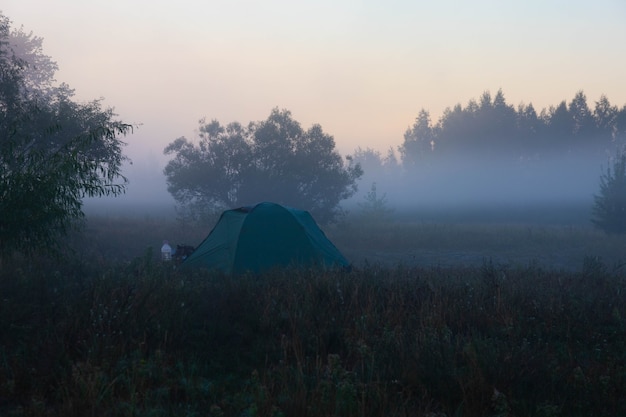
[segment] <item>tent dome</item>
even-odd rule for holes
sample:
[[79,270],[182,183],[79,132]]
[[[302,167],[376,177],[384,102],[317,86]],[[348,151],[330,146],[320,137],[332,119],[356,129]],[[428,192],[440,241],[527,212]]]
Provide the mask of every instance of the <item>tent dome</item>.
[[259,273],[278,266],[327,267],[347,267],[349,263],[340,252],[325,235],[308,212],[268,202],[255,205],[224,211],[214,228],[193,253],[183,262],[182,266],[207,268],[235,274],[249,272]]

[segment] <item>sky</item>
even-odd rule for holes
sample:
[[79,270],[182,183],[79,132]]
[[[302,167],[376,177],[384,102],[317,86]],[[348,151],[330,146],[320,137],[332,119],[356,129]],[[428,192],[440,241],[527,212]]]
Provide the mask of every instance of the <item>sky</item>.
[[73,87],[80,102],[101,98],[106,106],[113,107],[121,120],[140,126],[125,142],[136,171],[146,169],[159,174],[167,161],[162,148],[182,135],[194,141],[199,119],[246,123],[266,119],[273,108],[288,109],[305,129],[316,123],[334,137],[338,151],[345,156],[359,147],[386,152],[390,147],[397,149],[421,109],[427,109],[435,123],[446,108],[502,89],[508,104],[532,103],[537,110],[569,101],[582,89],[591,107],[603,94],[620,107],[626,104],[626,54],[622,53],[626,39],[626,2],[622,0],[569,1],[563,0],[490,1],[326,0],[306,1],[290,0],[3,0],[0,10],[13,21],[13,27],[21,26],[44,39],[43,49],[59,66],[56,79]]

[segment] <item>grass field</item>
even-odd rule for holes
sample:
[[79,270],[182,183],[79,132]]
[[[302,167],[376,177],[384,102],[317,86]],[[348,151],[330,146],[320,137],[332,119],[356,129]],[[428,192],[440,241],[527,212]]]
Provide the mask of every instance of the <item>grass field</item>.
[[327,234],[355,265],[352,272],[278,270],[259,276],[230,277],[208,272],[185,272],[159,262],[156,255],[162,240],[197,245],[208,232],[156,218],[106,218],[90,218],[85,233],[67,243],[76,250],[71,257],[57,261],[38,257],[4,262],[0,274],[0,416],[533,416],[626,416],[626,304],[625,237],[603,235],[587,227],[513,224],[367,223],[346,222],[325,229]]
[[355,262],[361,264],[380,264],[388,266],[400,264],[412,266],[481,266],[485,260],[512,266],[524,266],[533,265],[556,270],[580,271],[585,257],[599,257],[612,266],[619,266],[626,258],[626,239],[620,235],[610,236],[586,226],[562,226],[515,224],[474,224],[400,223],[386,224],[382,223],[363,228],[353,225],[345,230],[331,230],[335,243]]

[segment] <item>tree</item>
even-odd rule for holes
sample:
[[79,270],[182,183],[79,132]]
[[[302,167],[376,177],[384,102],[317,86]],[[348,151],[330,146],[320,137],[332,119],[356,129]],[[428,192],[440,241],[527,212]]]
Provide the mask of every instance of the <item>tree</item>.
[[433,151],[436,137],[431,123],[429,112],[424,109],[421,109],[412,127],[407,129],[404,135],[404,143],[398,148],[405,167],[416,167],[425,155]]
[[492,135],[492,139],[496,148],[514,156],[515,158],[519,158],[521,153],[521,147],[519,142],[514,142],[516,139],[519,141],[517,123],[517,114],[513,106],[507,104],[503,93],[500,88],[496,94],[491,111]]
[[571,140],[575,127],[573,118],[569,111],[565,100],[563,100],[557,107],[551,106],[545,116],[548,120],[548,129],[547,133],[551,136],[550,141],[551,146],[560,150],[565,149],[570,151],[572,147]]
[[164,153],[173,156],[164,169],[168,185],[168,189],[183,210],[194,213],[196,220],[208,212],[265,201],[306,208],[321,222],[333,221],[340,212],[339,202],[348,198],[356,192],[356,182],[363,172],[359,164],[353,164],[351,158],[347,158],[346,164],[335,150],[334,138],[323,132],[322,127],[317,124],[305,131],[292,117],[290,111],[273,109],[267,120],[250,123],[246,128],[237,122],[223,127],[216,119],[207,124],[205,120],[200,120],[199,143],[195,144],[183,137],[177,139],[165,148]]
[[608,99],[605,95],[601,95],[600,99],[595,103],[595,107],[593,112],[593,116],[599,135],[605,138],[605,142],[610,142],[616,137],[616,120],[618,112],[618,108],[610,103]]
[[600,182],[600,194],[594,196],[593,216],[592,223],[598,228],[610,234],[621,234],[626,233],[626,152],[622,151],[614,160],[612,166],[608,166],[606,172],[601,175]]
[[595,124],[592,113],[588,106],[586,96],[583,91],[577,91],[569,106],[569,112],[573,122],[573,134],[576,136],[581,136],[587,139],[593,132],[594,127]]
[[31,97],[51,94],[56,89],[54,76],[59,66],[48,56],[43,53],[43,38],[35,36],[32,32],[26,33],[23,27],[11,31],[8,41],[8,46],[13,54],[26,65],[22,66],[22,70],[24,81],[24,92],[30,95]]
[[527,105],[519,104],[517,114],[517,130],[521,148],[522,157],[527,159],[529,158],[533,159],[539,156],[546,145],[544,135],[546,123],[538,115],[532,103]]
[[124,192],[126,180],[121,173],[121,166],[125,158],[122,153],[123,142],[117,136],[130,132],[131,126],[115,120],[113,109],[103,109],[99,100],[84,104],[75,103],[72,99],[73,91],[66,85],[52,87],[56,65],[47,57],[42,55],[41,40],[21,31],[11,32],[9,19],[0,14],[0,235],[1,257],[15,251],[29,252],[39,249],[53,249],[59,238],[83,217],[82,198],[86,196],[116,195]]
[[616,144],[621,144],[626,147],[626,105],[624,105],[617,113],[615,117],[614,124],[614,140]]

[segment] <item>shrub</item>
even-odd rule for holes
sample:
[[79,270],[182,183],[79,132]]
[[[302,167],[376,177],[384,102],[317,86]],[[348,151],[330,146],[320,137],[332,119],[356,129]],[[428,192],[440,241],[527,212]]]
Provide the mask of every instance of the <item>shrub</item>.
[[592,223],[598,228],[608,233],[615,234],[615,233],[622,234],[626,233],[626,152],[623,152],[614,159],[612,166],[607,167],[606,172],[600,177],[600,194],[594,196],[595,202],[593,209],[593,214]]

